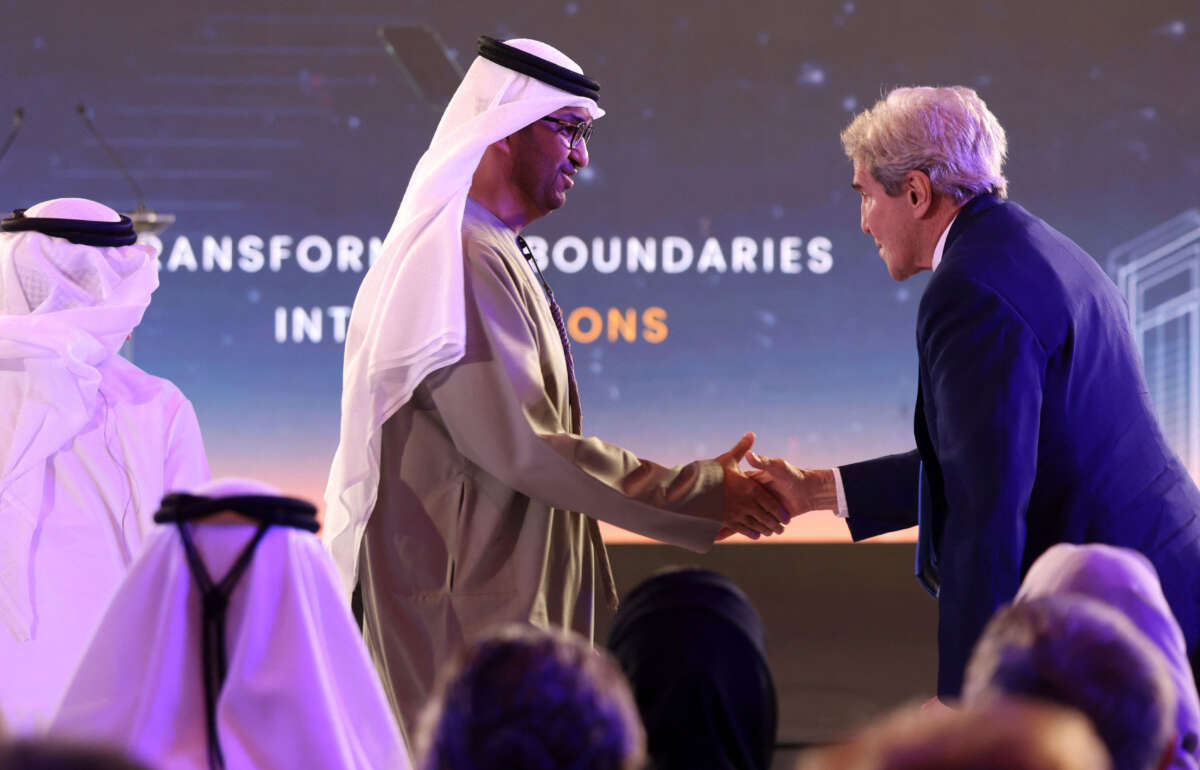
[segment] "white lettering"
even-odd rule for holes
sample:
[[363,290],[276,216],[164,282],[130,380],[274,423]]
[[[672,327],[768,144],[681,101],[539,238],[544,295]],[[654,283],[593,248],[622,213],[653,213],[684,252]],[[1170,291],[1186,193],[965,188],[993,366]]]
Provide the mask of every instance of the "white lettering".
[[269,251],[270,271],[277,272],[281,269],[283,261],[291,257],[291,252],[290,247],[293,242],[293,238],[288,235],[272,235],[269,241]]
[[217,268],[224,272],[230,272],[233,266],[233,247],[232,238],[228,236],[223,236],[219,240],[207,234],[202,241],[202,263],[204,272],[210,272]]
[[831,253],[832,243],[829,238],[822,236],[817,236],[809,240],[807,248],[809,259],[807,263],[808,269],[815,274],[826,274],[832,268],[833,260]]
[[801,272],[801,266],[800,262],[802,238],[793,236],[789,236],[780,239],[780,269],[782,273],[796,274]]
[[287,339],[287,309],[283,307],[276,307],[275,312],[274,336],[277,343],[284,343]]
[[631,273],[641,269],[651,273],[655,272],[656,266],[656,239],[647,237],[644,242],[631,236],[626,243],[627,256],[626,267],[627,271]]
[[693,247],[687,239],[676,236],[669,236],[662,239],[662,257],[664,271],[669,274],[676,274],[684,272],[690,268],[694,258]]
[[238,265],[243,272],[255,273],[261,270],[265,263],[263,251],[264,241],[260,236],[250,234],[239,238],[237,248],[239,256]]
[[175,272],[181,265],[191,272],[195,272],[198,268],[194,252],[190,243],[186,236],[178,236],[174,244],[167,265],[168,272]]
[[[327,269],[332,262],[333,254],[331,245],[327,239],[318,235],[307,235],[297,244],[296,251],[297,262],[304,271],[311,273],[320,273]],[[318,253],[318,258],[312,259],[310,253],[314,248]]]
[[364,244],[361,238],[351,235],[338,236],[336,241],[337,259],[337,268],[339,272],[363,272],[362,257],[364,250]]
[[603,239],[598,237],[592,240],[592,258],[595,269],[602,274],[611,274],[619,268],[621,263],[621,243],[619,238],[614,237],[609,240],[609,251],[606,257]]
[[742,236],[733,237],[731,248],[732,271],[736,273],[744,272],[753,273],[757,270],[755,259],[758,249],[758,244],[753,238]]
[[337,343],[344,343],[347,330],[347,324],[351,311],[351,306],[331,306],[326,308],[326,312],[333,323],[333,340]]
[[[677,274],[714,272],[743,274],[772,273],[800,274],[807,271],[819,276],[832,271],[834,261],[832,239],[823,235],[806,239],[798,236],[774,237],[735,235],[728,238],[707,237],[702,240],[676,236],[653,237],[613,235],[581,236],[567,235],[551,240],[530,234],[526,240],[535,263],[540,270],[556,269],[565,275],[591,271],[601,275],[651,273]],[[257,273],[267,269],[274,273],[287,272],[289,260],[295,260],[295,268],[307,274],[321,274],[335,270],[340,273],[362,274],[381,257],[385,241],[377,237],[365,238],[350,233],[336,236],[275,234],[271,235],[195,235],[202,239],[198,251],[187,235],[176,236],[168,248],[158,237],[143,234],[139,242],[157,251],[156,268],[167,272]]]
[[292,312],[292,342],[299,343],[305,341],[320,342],[322,338],[322,312],[320,308],[314,307],[307,311],[301,307],[293,307]]
[[[552,253],[552,259],[555,266],[559,271],[565,274],[577,273],[586,265],[588,257],[586,244],[579,238],[575,236],[567,236],[556,241]],[[566,253],[569,249],[575,253],[574,259],[568,260]]]
[[725,273],[728,267],[719,242],[715,237],[710,237],[705,241],[698,259],[697,266],[697,271],[701,273],[705,272],[710,268],[716,269],[720,273]]

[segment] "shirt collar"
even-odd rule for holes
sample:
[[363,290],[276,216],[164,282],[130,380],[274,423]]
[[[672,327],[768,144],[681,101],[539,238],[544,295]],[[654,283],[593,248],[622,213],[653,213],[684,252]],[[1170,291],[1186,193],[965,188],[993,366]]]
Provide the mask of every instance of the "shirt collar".
[[935,271],[941,262],[948,234],[955,220],[957,219],[958,214],[957,212],[942,232],[940,237],[937,243],[933,254],[931,266],[931,271]]

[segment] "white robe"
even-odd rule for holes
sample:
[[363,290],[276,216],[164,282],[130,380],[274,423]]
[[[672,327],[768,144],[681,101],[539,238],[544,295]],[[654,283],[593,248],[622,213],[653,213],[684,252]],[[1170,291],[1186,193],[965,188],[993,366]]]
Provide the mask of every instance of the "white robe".
[[[99,248],[36,232],[0,232],[0,580],[0,714],[11,730],[23,734],[47,723],[105,605],[137,553],[163,494],[195,486],[208,478],[207,462],[193,408],[172,383],[147,374],[115,353],[141,319],[158,282],[154,248],[142,244]],[[115,222],[120,216],[103,205],[80,199],[57,199],[29,208],[27,216]]]
[[[324,770],[408,770],[407,752],[343,595],[330,557],[314,533],[283,526],[269,527],[229,598],[225,629],[228,672],[216,705],[219,741],[227,770],[320,768]],[[111,603],[66,694],[50,733],[53,737],[96,741],[114,746],[161,770],[190,770],[207,766],[207,740],[201,645],[202,616],[200,594],[187,564],[180,534],[176,525],[156,525],[143,551]],[[258,524],[189,524],[195,545],[213,582],[221,581],[256,530]]]
[[207,480],[209,473],[198,424],[191,404],[171,382],[147,374],[125,360],[116,357],[101,367],[101,406],[74,440],[47,459],[40,490],[10,489],[0,505],[6,523],[16,505],[25,508],[36,520],[30,557],[24,565],[33,611],[27,639],[20,639],[12,628],[0,626],[0,705],[9,730],[26,733],[46,726],[108,601],[141,548],[162,497],[171,490],[190,489]]

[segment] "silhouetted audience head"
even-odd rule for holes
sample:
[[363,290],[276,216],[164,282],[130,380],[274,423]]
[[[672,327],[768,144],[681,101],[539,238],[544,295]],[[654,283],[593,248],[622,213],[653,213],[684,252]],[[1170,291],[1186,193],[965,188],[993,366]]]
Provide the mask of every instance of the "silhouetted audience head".
[[1075,708],[1089,718],[1108,748],[1116,770],[1151,770],[1159,767],[1172,752],[1171,740],[1174,733],[1175,698],[1172,684],[1161,654],[1121,613],[1093,600],[1077,595],[1048,596],[1017,602],[1002,608],[987,625],[968,664],[963,697],[968,706],[998,695],[1020,696],[1044,700]]
[[1058,544],[1049,549],[1031,565],[1015,601],[1050,595],[1079,594],[1094,598],[1123,613],[1162,653],[1169,669],[1176,695],[1176,756],[1172,767],[1194,770],[1198,767],[1198,744],[1200,740],[1200,702],[1183,635],[1166,599],[1153,564],[1143,554],[1130,549],[1101,544]]
[[731,769],[767,770],[770,766],[776,737],[777,719],[776,695],[766,656],[765,635],[761,619],[743,592],[730,580],[715,572],[688,568],[659,573],[640,584],[623,599],[607,641],[629,680],[646,730],[651,763],[656,770]]
[[1052,704],[1016,699],[998,699],[969,710],[947,709],[923,712],[917,703],[894,712],[873,723],[844,744],[805,754],[797,770],[1108,770],[1112,767],[1106,749],[1088,720],[1078,712]]
[[148,766],[135,761],[115,750],[90,744],[44,740],[22,740],[7,744],[0,743],[0,770],[149,770]]
[[418,767],[429,770],[631,770],[641,767],[645,756],[645,740],[627,684],[611,658],[573,633],[544,631],[513,624],[465,648],[442,675],[432,701],[423,714],[418,734]]

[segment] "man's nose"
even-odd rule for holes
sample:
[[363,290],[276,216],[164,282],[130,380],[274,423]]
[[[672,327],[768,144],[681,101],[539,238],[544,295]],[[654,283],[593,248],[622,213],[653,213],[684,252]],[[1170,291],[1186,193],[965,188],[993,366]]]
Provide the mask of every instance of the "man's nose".
[[581,138],[571,150],[569,156],[572,160],[575,166],[581,168],[587,166],[590,160],[587,145],[587,140]]

